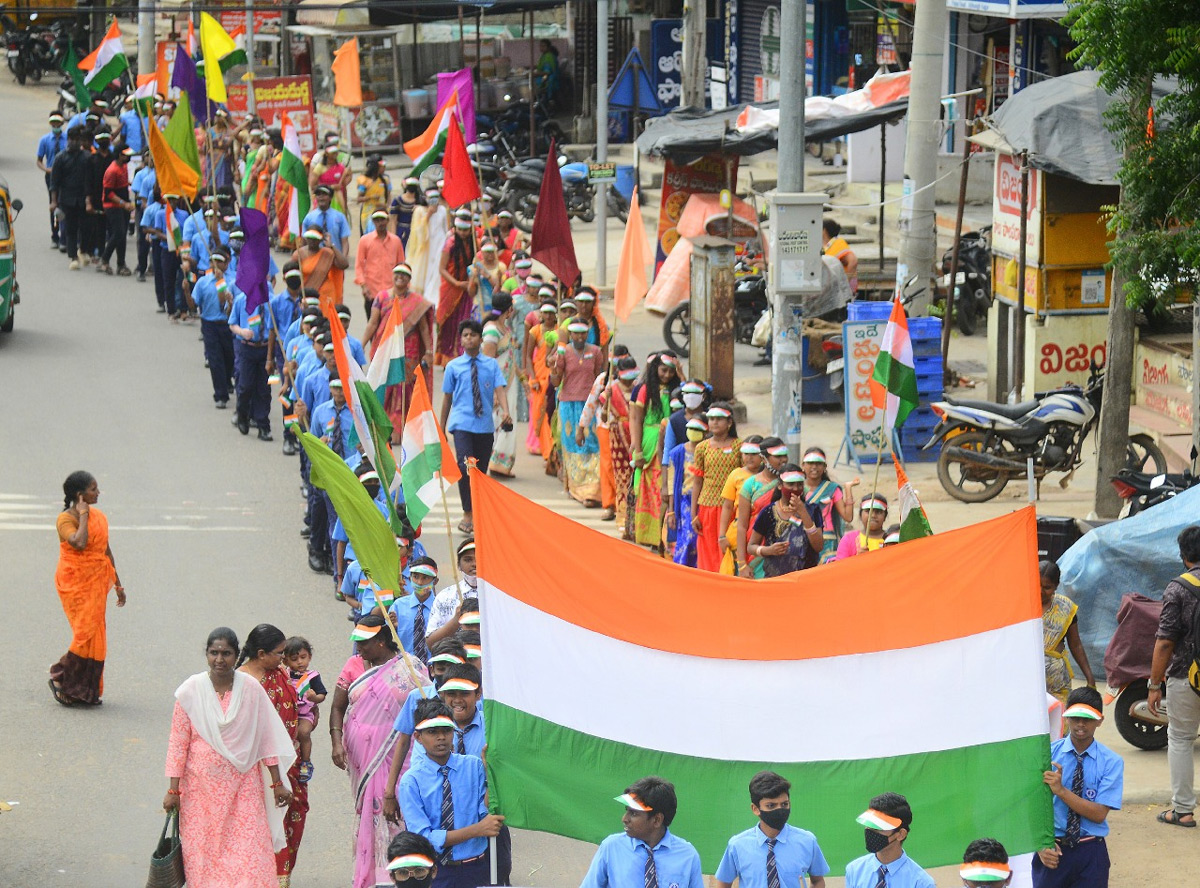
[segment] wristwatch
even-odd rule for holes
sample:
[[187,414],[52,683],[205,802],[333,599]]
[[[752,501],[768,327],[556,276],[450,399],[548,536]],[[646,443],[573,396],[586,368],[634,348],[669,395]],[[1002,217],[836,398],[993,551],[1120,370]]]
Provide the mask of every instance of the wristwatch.
[[1148,690],[1153,691],[1162,689],[1162,682],[1158,683],[1148,682],[1147,687]]

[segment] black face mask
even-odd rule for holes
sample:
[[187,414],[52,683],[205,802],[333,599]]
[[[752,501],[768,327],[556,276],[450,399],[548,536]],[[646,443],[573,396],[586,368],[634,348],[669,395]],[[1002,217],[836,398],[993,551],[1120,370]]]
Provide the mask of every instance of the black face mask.
[[397,886],[403,886],[403,888],[429,888],[433,879],[432,872],[423,879],[419,879],[412,877],[406,880],[398,881],[393,882]]
[[865,836],[865,846],[867,851],[872,854],[876,854],[886,848],[890,841],[890,835],[884,834],[872,829],[868,828],[864,830]]
[[778,831],[787,823],[790,815],[790,807],[784,807],[771,810],[763,810],[759,812],[759,817],[763,824],[772,829]]

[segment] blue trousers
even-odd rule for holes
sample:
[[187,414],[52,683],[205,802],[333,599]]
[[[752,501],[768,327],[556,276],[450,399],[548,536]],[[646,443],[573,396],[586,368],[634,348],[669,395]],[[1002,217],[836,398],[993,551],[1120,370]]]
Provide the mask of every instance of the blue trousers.
[[253,345],[239,339],[234,342],[236,362],[235,367],[237,402],[237,415],[240,420],[251,420],[261,431],[270,432],[270,388],[267,381],[266,365],[267,349],[265,344]]
[[227,323],[220,321],[201,320],[201,326],[205,357],[208,363],[213,387],[214,402],[223,403],[229,399],[230,380],[234,366],[234,350],[233,339]]
[[1108,888],[1109,881],[1110,861],[1105,839],[1100,838],[1086,841],[1070,849],[1063,850],[1058,866],[1053,869],[1046,868],[1036,855],[1032,862],[1032,879],[1034,888]]
[[457,866],[438,865],[437,873],[430,888],[478,888],[492,884],[490,880],[490,866],[486,854],[477,861]]

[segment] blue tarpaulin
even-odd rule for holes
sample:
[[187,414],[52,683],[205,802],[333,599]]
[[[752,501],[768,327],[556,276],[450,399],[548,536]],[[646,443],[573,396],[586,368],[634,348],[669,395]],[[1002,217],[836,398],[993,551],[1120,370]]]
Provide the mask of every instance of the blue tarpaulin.
[[1062,576],[1061,590],[1079,605],[1078,619],[1080,635],[1093,671],[1098,679],[1103,678],[1103,652],[1116,628],[1116,614],[1123,594],[1136,592],[1157,600],[1170,580],[1180,575],[1185,569],[1179,557],[1177,535],[1186,527],[1196,523],[1200,512],[1200,487],[1194,487],[1171,499],[1132,517],[1099,527],[1087,533],[1058,560]]

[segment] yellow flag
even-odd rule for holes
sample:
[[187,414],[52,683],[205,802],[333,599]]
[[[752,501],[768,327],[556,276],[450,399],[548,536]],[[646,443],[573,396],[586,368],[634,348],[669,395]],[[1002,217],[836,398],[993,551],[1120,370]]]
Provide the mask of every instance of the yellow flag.
[[201,12],[200,38],[201,50],[203,54],[207,97],[212,101],[218,103],[227,103],[228,99],[220,63],[223,58],[238,50],[237,45],[216,19],[206,12]]

